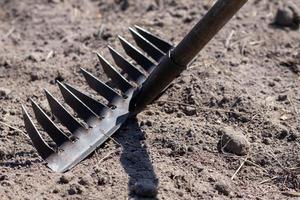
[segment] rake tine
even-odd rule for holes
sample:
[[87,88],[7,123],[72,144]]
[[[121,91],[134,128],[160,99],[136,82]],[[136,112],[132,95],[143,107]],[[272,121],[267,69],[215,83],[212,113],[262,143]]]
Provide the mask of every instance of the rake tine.
[[39,106],[30,98],[30,100],[32,104],[33,110],[35,114],[36,118],[38,122],[42,127],[48,134],[57,145],[59,146],[63,143],[69,140],[69,139],[54,123]]
[[101,81],[93,75],[82,68],[80,68],[89,86],[110,102],[112,102],[115,98],[119,99],[123,98],[121,96],[110,87],[106,84]]
[[37,150],[39,154],[44,160],[51,155],[54,151],[44,140],[41,136],[39,132],[32,121],[24,106],[22,106],[23,117],[25,125],[25,128],[28,134],[32,141],[33,145]]
[[95,113],[101,117],[102,117],[111,110],[108,107],[96,100],[82,92],[70,85],[71,84],[64,83],[64,84],[68,89],[70,91],[76,96],[86,105]]
[[156,61],[159,62],[161,58],[165,55],[162,51],[152,44],[141,35],[135,30],[131,28],[129,28],[129,30],[131,33],[137,45],[144,51],[152,58]]
[[148,31],[144,29],[137,25],[134,26],[138,33],[141,35],[158,48],[165,53],[165,54],[169,52],[173,47],[170,43],[154,35]]
[[72,107],[73,109],[78,115],[81,118],[85,121],[88,122],[91,118],[95,118],[98,116],[89,108],[78,98],[71,92],[61,83],[58,80],[57,82],[63,97],[66,103]]
[[46,96],[49,103],[50,108],[52,113],[56,116],[63,125],[67,127],[67,128],[70,132],[75,133],[76,130],[85,128],[67,111],[53,96],[52,96],[50,92],[49,92],[45,89]]
[[116,69],[104,58],[99,54],[97,53],[98,58],[103,68],[105,73],[111,78],[114,83],[118,85],[118,86],[124,94],[125,93],[126,93],[129,89],[133,87]]
[[145,56],[136,48],[122,37],[120,36],[118,36],[122,46],[123,46],[123,48],[127,54],[129,56],[134,60],[144,69],[149,73],[150,73],[155,65],[154,63]]
[[129,62],[121,55],[115,50],[110,46],[108,46],[108,47],[116,65],[121,68],[124,72],[128,74],[131,79],[139,84],[140,84],[140,82],[144,80],[146,77],[141,71]]

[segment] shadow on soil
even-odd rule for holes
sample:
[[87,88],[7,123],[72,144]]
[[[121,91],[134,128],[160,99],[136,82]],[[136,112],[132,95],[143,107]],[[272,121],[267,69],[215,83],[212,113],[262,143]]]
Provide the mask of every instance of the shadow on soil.
[[147,148],[143,141],[145,140],[145,135],[140,128],[136,119],[129,119],[125,126],[122,127],[120,133],[116,135],[116,139],[122,146],[122,151],[120,161],[125,170],[129,177],[128,188],[130,192],[129,195],[131,197],[146,197],[155,198],[157,193],[158,181],[155,173],[148,153]]

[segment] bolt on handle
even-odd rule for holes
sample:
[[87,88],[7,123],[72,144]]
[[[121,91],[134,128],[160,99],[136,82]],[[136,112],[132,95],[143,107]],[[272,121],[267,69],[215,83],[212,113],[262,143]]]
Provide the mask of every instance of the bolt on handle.
[[184,38],[180,43],[165,56],[163,58],[151,73],[136,93],[136,95],[131,104],[131,108],[136,115],[138,113],[156,98],[158,97],[175,78],[179,76],[182,71],[186,69],[186,67],[201,50],[218,32],[248,0],[218,0],[214,5],[207,13],[193,28]]

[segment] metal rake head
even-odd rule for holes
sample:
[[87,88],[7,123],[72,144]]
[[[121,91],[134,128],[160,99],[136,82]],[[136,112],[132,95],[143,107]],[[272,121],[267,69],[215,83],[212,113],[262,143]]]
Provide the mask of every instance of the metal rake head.
[[27,132],[39,154],[47,163],[50,168],[58,172],[63,172],[71,168],[87,156],[106,140],[131,116],[135,115],[162,93],[173,80],[180,75],[180,74],[199,52],[248,0],[218,0],[205,16],[201,19],[176,47],[162,39],[137,26],[129,29],[137,45],[143,52],[127,41],[123,37],[119,36],[120,42],[127,55],[133,59],[140,67],[136,67],[111,47],[108,47],[115,63],[131,80],[131,82],[127,79],[105,59],[101,55],[97,54],[100,62],[106,74],[118,88],[121,92],[121,94],[85,70],[81,68],[82,73],[90,87],[103,97],[108,100],[109,104],[105,105],[94,99],[90,96],[81,92],[74,87],[66,83],[58,83],[59,88],[66,103],[77,113],[77,117],[84,121],[84,124],[80,122],[73,116],[46,90],[46,95],[52,114],[71,132],[71,137],[68,137],[45,113],[33,100],[31,100],[36,119],[41,126],[48,134],[56,144],[56,149],[51,148],[43,139],[23,105],[23,116]]
[[23,105],[22,109],[25,127],[28,134],[39,154],[47,163],[48,167],[57,172],[63,172],[75,165],[87,156],[110,137],[131,115],[129,105],[135,92],[147,78],[149,74],[153,71],[157,64],[143,54],[144,52],[155,61],[158,62],[173,46],[169,43],[138,26],[129,29],[138,47],[144,51],[143,53],[140,50],[120,36],[119,37],[121,44],[127,55],[133,59],[140,67],[135,66],[119,53],[110,46],[108,48],[115,63],[122,72],[127,74],[131,81],[126,79],[123,75],[104,58],[98,52],[97,55],[105,73],[118,88],[122,94],[120,94],[112,88],[84,69],[80,69],[88,85],[100,95],[108,100],[109,104],[105,105],[87,94],[84,93],[67,83],[63,83],[57,82],[63,98],[66,103],[73,109],[79,118],[86,123],[81,123],[73,116],[63,106],[49,91],[45,90],[46,96],[51,112],[71,133],[71,137],[68,137],[43,110],[37,103],[30,99],[35,117],[37,121],[44,130],[56,144],[57,148],[52,149],[43,138]]

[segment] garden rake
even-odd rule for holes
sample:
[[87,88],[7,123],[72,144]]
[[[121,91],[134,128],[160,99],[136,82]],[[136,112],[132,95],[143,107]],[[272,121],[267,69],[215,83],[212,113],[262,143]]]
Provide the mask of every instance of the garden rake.
[[[125,53],[141,67],[136,66],[111,47],[108,47],[114,61],[118,69],[114,67],[104,58],[98,54],[97,55],[105,73],[117,87],[121,91],[117,91],[84,69],[80,69],[89,86],[108,101],[108,105],[103,104],[89,95],[80,91],[70,84],[58,82],[58,85],[64,100],[76,113],[76,117],[71,114],[51,93],[46,90],[45,91],[51,112],[60,123],[67,128],[70,134],[67,134],[58,127],[36,102],[31,99],[32,107],[37,121],[44,130],[57,145],[53,148],[43,139],[24,106],[22,106],[25,128],[32,142],[38,153],[46,162],[49,168],[57,172],[64,172],[80,162],[116,132],[127,119],[134,116],[140,112],[166,89],[170,84],[187,66],[198,53],[248,0],[218,0],[208,12],[194,27],[176,47],[138,26],[129,29],[138,48],[126,41],[123,37],[119,36],[120,41]],[[126,73],[130,81],[121,74]],[[77,119],[77,117],[84,121],[84,123]],[[119,72],[119,68],[123,73]]]

